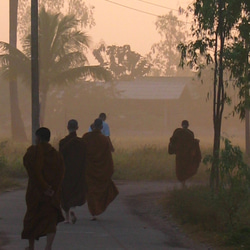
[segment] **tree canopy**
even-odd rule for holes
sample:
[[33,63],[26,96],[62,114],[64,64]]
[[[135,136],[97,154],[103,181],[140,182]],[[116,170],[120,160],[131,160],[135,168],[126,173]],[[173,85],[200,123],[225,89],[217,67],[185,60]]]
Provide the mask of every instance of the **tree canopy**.
[[[228,79],[225,79],[225,69],[229,70],[235,78],[233,83],[241,82],[242,75],[244,70],[240,69],[235,62],[229,61],[237,55],[238,41],[247,40],[243,37],[249,36],[250,27],[249,24],[249,6],[250,4],[248,0],[241,1],[233,0],[217,0],[213,1],[201,0],[197,0],[188,8],[194,14],[194,23],[191,30],[194,39],[187,44],[183,43],[179,44],[179,48],[181,52],[181,65],[187,64],[200,73],[205,66],[209,64],[213,64],[213,112],[214,134],[213,156],[214,160],[212,165],[210,182],[211,186],[219,186],[219,173],[218,164],[222,121],[222,117],[225,103],[230,103],[230,97],[227,95],[226,88],[228,84]],[[247,61],[242,53],[238,58],[239,65],[244,65],[243,68],[249,67]],[[243,85],[237,85],[240,87],[239,91],[244,93],[244,88],[249,85],[245,79]],[[242,32],[243,26],[246,31]],[[249,55],[249,47],[247,53]]]
[[93,50],[93,54],[96,59],[100,64],[102,66],[110,70],[112,74],[114,79],[119,80],[130,80],[146,75],[150,69],[150,65],[146,59],[138,53],[134,51],[132,51],[130,45],[118,46],[116,45],[106,46],[103,42],[98,48]]
[[[91,79],[110,80],[110,76],[109,72],[99,65],[93,66],[88,66],[88,61],[84,53],[87,51],[89,44],[89,38],[86,33],[82,32],[77,29],[79,22],[74,15],[64,15],[57,13],[56,14],[49,12],[42,8],[39,14],[39,61],[40,87],[41,119],[43,123],[46,101],[46,97],[50,86],[54,84],[64,84],[71,83],[80,78],[87,79]],[[15,65],[15,72],[26,82],[30,84],[31,35],[28,35],[24,41],[23,46],[23,52],[13,47],[6,43],[1,42],[0,47],[3,52],[0,57],[2,66],[1,71],[7,76],[11,77],[9,69],[9,62],[13,61],[13,65]]]
[[179,63],[180,52],[177,49],[178,44],[185,41],[185,27],[184,22],[179,20],[176,16],[174,16],[172,12],[168,12],[170,13],[165,15],[158,17],[155,23],[156,28],[161,38],[159,42],[152,45],[151,50],[147,56],[148,59],[152,65],[151,74],[161,76],[172,75],[176,75],[177,70]]
[[[61,13],[74,15],[78,21],[79,19],[78,25],[84,28],[90,28],[95,26],[95,22],[93,14],[94,10],[94,6],[86,4],[85,0],[63,0],[65,1],[59,0],[39,0],[39,9],[44,8],[48,11],[56,13]],[[21,40],[26,38],[26,36],[30,33],[30,29],[28,24],[30,23],[30,13],[31,1],[27,0],[19,0],[18,9],[18,32],[20,36]]]

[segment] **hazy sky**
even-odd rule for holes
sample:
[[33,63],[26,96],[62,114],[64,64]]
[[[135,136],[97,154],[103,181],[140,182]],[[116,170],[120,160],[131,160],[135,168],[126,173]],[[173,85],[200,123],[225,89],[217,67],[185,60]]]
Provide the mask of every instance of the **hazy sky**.
[[[89,34],[92,38],[94,45],[102,39],[108,44],[122,45],[127,44],[131,45],[132,50],[139,52],[143,55],[149,52],[151,45],[155,42],[159,41],[159,36],[156,31],[154,23],[157,15],[163,15],[167,13],[172,9],[174,14],[178,14],[177,10],[179,6],[185,7],[192,1],[184,0],[169,1],[163,0],[90,0],[86,0],[85,2],[95,6],[94,17],[97,25],[89,31]],[[0,21],[1,25],[0,40],[8,42],[8,29],[9,21],[8,10],[9,0],[0,0]],[[143,12],[147,12],[151,14],[141,13]],[[152,4],[145,3],[147,2],[152,3]],[[137,11],[131,9],[137,9]],[[130,8],[123,7],[125,6]]]

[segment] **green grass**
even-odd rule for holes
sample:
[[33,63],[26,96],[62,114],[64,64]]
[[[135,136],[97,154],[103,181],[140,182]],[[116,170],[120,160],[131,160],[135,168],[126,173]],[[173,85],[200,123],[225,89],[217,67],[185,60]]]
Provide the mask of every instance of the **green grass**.
[[[120,180],[131,180],[135,181],[142,180],[176,180],[175,169],[175,156],[168,154],[167,146],[167,142],[165,142],[160,138],[144,138],[140,139],[136,137],[134,138],[120,138],[119,140],[115,140],[114,143],[116,151],[113,155],[115,170],[113,178]],[[191,179],[196,182],[207,182],[208,179],[207,168],[204,164],[200,164],[200,167],[196,176]]]
[[23,166],[22,162],[22,158],[26,150],[26,145],[12,142],[7,140],[0,142],[0,190],[4,190],[10,188],[19,186],[19,179],[22,179],[27,177],[25,168]]
[[[209,242],[213,242],[217,245],[229,246],[233,249],[250,249],[250,202],[248,198],[244,201],[233,218],[233,223],[229,223],[230,209],[228,209],[229,205],[232,200],[229,193],[223,193],[221,197],[212,195],[211,190],[206,186],[209,178],[208,171],[208,167],[201,163],[197,174],[189,180],[189,183],[202,183],[202,185],[194,185],[187,189],[174,190],[168,193],[162,204],[165,209],[172,214],[175,219],[183,226],[197,235],[201,235],[201,239],[208,239]],[[176,180],[175,171],[175,156],[167,154],[167,142],[159,138],[131,138],[126,137],[112,140],[116,150],[113,154],[115,169],[113,178],[117,180],[132,180],[136,181],[145,180],[167,180]],[[8,141],[4,141],[0,143],[0,190],[6,189],[18,185],[17,179],[22,179],[27,177],[25,169],[22,163],[22,158],[26,150],[29,145],[23,144],[19,144]],[[201,148],[202,156],[211,154],[211,148]],[[237,199],[244,200],[236,191],[234,204],[237,203]],[[58,144],[58,139],[53,139],[52,143],[56,148]]]
[[213,195],[210,188],[206,186],[195,186],[185,189],[174,190],[167,194],[162,204],[166,211],[168,211],[182,227],[186,228],[189,233],[191,232],[194,238],[198,236],[201,241],[213,242],[214,246],[226,247],[233,249],[250,249],[250,201],[246,198],[246,202],[242,203],[240,208],[235,215],[233,223],[230,222],[230,213],[228,203],[224,201],[231,200],[230,193],[223,193],[223,197],[219,195]]
[[133,180],[154,180],[173,179],[175,178],[175,174],[173,166],[174,162],[174,158],[168,155],[165,148],[158,147],[154,145],[147,145],[143,146],[138,146],[137,148],[125,149],[117,149],[113,155],[115,167],[114,179]]
[[[175,171],[175,155],[169,155],[167,151],[167,143],[160,138],[153,138],[125,137],[116,139],[113,141],[116,150],[113,156],[115,170],[113,178],[119,180],[132,180],[136,181],[141,180],[176,180]],[[23,166],[22,159],[29,145],[14,143],[8,140],[0,142],[0,163],[1,183],[7,183],[14,179],[27,177],[26,171]],[[207,167],[201,164],[197,175],[193,177],[193,181],[199,181],[206,182],[208,178],[206,171],[207,171]],[[53,138],[51,142],[58,149],[58,138]]]
[[[220,176],[220,183],[216,189],[212,189],[205,185],[194,186],[184,189],[174,190],[169,193],[164,200],[163,205],[167,211],[169,211],[178,222],[188,228],[189,233],[191,231],[195,232],[205,239],[210,239],[209,242],[214,242],[215,246],[220,246],[227,247],[231,249],[250,249],[250,184],[250,169],[245,160],[244,154],[238,146],[233,146],[229,140],[224,139],[224,147],[220,152],[220,157],[218,161],[218,168]],[[205,155],[210,153],[208,149]],[[209,165],[212,162],[208,161]]]

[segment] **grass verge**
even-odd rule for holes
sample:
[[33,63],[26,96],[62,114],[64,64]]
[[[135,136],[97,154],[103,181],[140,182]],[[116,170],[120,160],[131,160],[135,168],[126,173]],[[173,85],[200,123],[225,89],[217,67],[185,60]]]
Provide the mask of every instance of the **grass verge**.
[[227,201],[232,200],[231,193],[223,193],[223,199],[220,195],[212,193],[210,188],[206,186],[195,186],[185,189],[174,190],[168,194],[164,200],[162,201],[164,209],[168,211],[182,227],[192,235],[192,237],[197,238],[201,241],[213,242],[214,245],[222,248],[220,249],[250,249],[250,201],[248,200],[241,204],[240,208],[234,216],[233,222],[232,220],[232,216],[229,205]]
[[22,186],[20,182],[20,180],[21,180],[27,177],[25,169],[23,166],[22,162],[22,158],[25,152],[26,148],[23,144],[15,143],[5,140],[7,141],[4,141],[0,142],[0,191],[6,190],[12,188],[17,188]]
[[[134,181],[147,180],[151,181],[164,180],[176,180],[175,169],[175,156],[168,154],[167,146],[159,143],[133,144],[129,146],[130,144],[123,141],[119,143],[117,141],[115,146],[116,150],[113,156],[115,170],[113,178],[117,180],[129,180]],[[192,178],[193,181],[200,182],[207,182],[207,167],[202,163],[197,174],[197,175]]]
[[[217,245],[224,246],[231,246],[227,249],[250,249],[250,203],[249,199],[238,207],[232,221],[232,213],[230,203],[231,199],[225,199],[233,194],[225,193],[221,196],[214,196],[209,188],[204,185],[208,180],[208,176],[207,167],[202,163],[199,168],[198,172],[190,181],[203,183],[203,186],[193,186],[187,189],[177,190],[171,191],[166,197],[163,202],[164,208],[173,215],[180,224],[190,232],[200,239],[205,239],[209,242],[213,242]],[[132,141],[118,141],[114,142],[116,151],[113,155],[115,170],[113,178],[117,180],[129,180],[133,181],[146,180],[176,180],[175,171],[175,156],[170,156],[167,152],[167,143],[162,143],[142,141],[138,142]],[[6,189],[20,185],[19,179],[27,178],[26,172],[22,163],[22,158],[28,145],[18,144],[7,141],[0,142],[0,190]],[[235,195],[234,208],[239,199],[244,200],[236,191]],[[208,154],[212,151],[208,148],[201,148],[202,155]],[[55,140],[52,144],[58,144]]]

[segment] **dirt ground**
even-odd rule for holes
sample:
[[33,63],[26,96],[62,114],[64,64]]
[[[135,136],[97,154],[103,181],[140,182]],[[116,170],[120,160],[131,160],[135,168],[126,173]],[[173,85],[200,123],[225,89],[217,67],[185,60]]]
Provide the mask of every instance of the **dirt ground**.
[[164,191],[159,193],[148,193],[127,197],[126,202],[130,209],[132,213],[133,213],[139,217],[149,225],[156,229],[160,230],[170,238],[167,244],[173,247],[188,249],[196,250],[209,249],[216,249],[206,243],[198,242],[194,240],[187,236],[181,228],[175,223],[171,217],[171,215],[164,211],[162,206],[161,201],[166,194]]
[[[161,201],[168,191],[174,188],[178,187],[178,183],[174,182],[164,182],[166,181],[158,182],[151,182],[143,181],[139,182],[117,181],[116,183],[118,186],[124,205],[128,207],[129,211],[137,216],[146,223],[145,224],[161,231],[168,236],[168,240],[167,244],[172,247],[187,249],[197,250],[201,250],[216,249],[206,243],[198,242],[190,238],[173,220],[170,214],[165,211],[162,206]],[[0,232],[0,248],[7,243],[7,239],[5,235]]]
[[2,250],[2,247],[8,243],[7,236],[2,232],[0,232],[0,250]]

